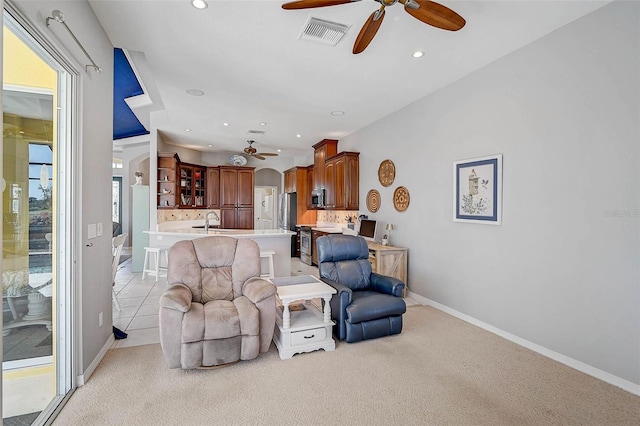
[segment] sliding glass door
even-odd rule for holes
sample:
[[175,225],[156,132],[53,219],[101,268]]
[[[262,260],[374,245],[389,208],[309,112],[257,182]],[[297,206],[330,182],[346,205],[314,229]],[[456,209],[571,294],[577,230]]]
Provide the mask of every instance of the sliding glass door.
[[4,12],[3,43],[3,90],[2,201],[2,301],[3,305],[2,342],[3,419],[11,419],[12,424],[42,424],[71,389],[71,330],[72,246],[73,212],[71,206],[73,164],[71,128],[73,75],[40,40],[16,11],[7,6]]

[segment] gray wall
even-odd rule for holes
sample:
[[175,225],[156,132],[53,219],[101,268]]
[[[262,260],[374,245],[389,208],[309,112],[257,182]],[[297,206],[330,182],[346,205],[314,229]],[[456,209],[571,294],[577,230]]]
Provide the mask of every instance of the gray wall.
[[282,186],[283,174],[276,170],[269,168],[263,168],[255,171],[255,186],[273,186],[277,187],[277,192],[280,193],[282,192]]
[[[379,189],[382,200],[380,212],[370,215],[398,225],[394,237],[397,245],[409,247],[409,288],[413,292],[514,335],[635,384],[640,384],[640,243],[638,174],[640,133],[639,126],[639,6],[637,2],[614,2],[340,141],[341,150],[360,150],[360,204],[365,207],[367,190]],[[501,227],[452,222],[452,161],[503,153],[503,219]],[[389,157],[396,165],[396,181],[388,188],[381,187],[376,176],[379,163]],[[392,191],[401,184],[409,188],[411,199],[407,212],[399,213],[393,209]]]
[[[83,373],[95,358],[112,334],[111,277],[111,189],[112,172],[111,165],[113,143],[112,133],[113,113],[113,48],[87,1],[43,1],[24,0],[13,2],[45,36],[49,38],[76,63],[79,71],[79,117],[82,121],[78,125],[80,191],[77,196],[75,205],[80,215],[78,227],[81,236],[74,252],[78,257],[79,280],[72,285],[79,294],[79,302],[72,307],[78,309],[81,334],[80,356],[76,357],[79,373]],[[62,25],[54,22],[48,29],[45,24],[45,19],[56,8],[64,13],[65,20],[83,46],[103,71],[100,75],[93,71],[85,72],[83,66],[89,62]],[[93,247],[87,247],[87,225],[102,222],[105,230],[103,236],[91,240]],[[98,327],[98,315],[102,311],[104,315],[103,327]]]

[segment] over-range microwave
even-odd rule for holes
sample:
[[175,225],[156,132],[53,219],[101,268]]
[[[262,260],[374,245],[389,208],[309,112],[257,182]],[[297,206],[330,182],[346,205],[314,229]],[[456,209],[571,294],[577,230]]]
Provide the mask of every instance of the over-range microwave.
[[319,188],[321,189],[316,189],[312,190],[311,195],[311,206],[314,208],[324,208],[325,198],[325,189],[323,188]]

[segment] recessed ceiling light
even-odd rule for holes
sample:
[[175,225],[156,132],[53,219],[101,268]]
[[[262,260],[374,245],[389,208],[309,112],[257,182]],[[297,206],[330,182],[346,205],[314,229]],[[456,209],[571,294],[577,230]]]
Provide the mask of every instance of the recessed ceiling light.
[[225,122],[224,121],[223,126],[229,126],[229,123]]
[[277,152],[282,152],[282,150],[281,149],[277,149]]
[[412,55],[413,58],[419,58],[423,56],[424,54],[424,52],[422,51],[415,51]]
[[192,6],[198,9],[203,10],[201,9],[206,9],[208,6],[207,2],[203,0],[192,0],[191,2]]
[[208,147],[211,148],[214,146],[212,144],[208,144]]
[[296,136],[297,138],[301,138],[301,134],[297,134]]
[[333,116],[341,116],[345,114],[345,112],[343,111],[332,111],[331,114]]
[[185,130],[186,132],[190,132],[193,131],[189,128],[186,128]]
[[261,126],[265,126],[268,124],[265,122],[260,122],[259,125]]
[[200,96],[204,95],[204,92],[202,90],[196,89],[189,89],[185,91],[190,95],[195,96]]

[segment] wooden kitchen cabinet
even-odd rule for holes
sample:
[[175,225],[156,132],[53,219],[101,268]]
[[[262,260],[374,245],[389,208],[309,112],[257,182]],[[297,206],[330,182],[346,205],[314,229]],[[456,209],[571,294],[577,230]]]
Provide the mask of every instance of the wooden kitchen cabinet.
[[[307,189],[305,197],[306,197],[305,201],[308,209],[314,209],[314,208],[311,202],[311,192],[314,188],[314,183],[315,165],[311,165],[306,167],[307,175],[307,183],[306,187]],[[308,222],[310,223],[316,223],[315,222]]]
[[312,190],[326,187],[325,178],[325,160],[337,154],[337,148],[338,140],[329,139],[325,139],[312,146],[314,149],[314,184],[310,189]]
[[369,252],[369,261],[372,267],[372,271],[382,275],[394,277],[402,281],[405,285],[403,292],[403,297],[406,297],[407,288],[408,286],[407,261],[408,249],[406,248],[391,246],[385,246],[372,242],[368,242]]
[[296,224],[315,224],[317,217],[317,211],[308,207],[311,201],[311,190],[309,189],[308,178],[308,167],[294,167],[284,172],[285,180],[285,192],[289,193],[294,192],[297,194],[296,201]]
[[177,204],[179,208],[205,208],[206,188],[206,178],[207,172],[206,168],[198,165],[183,163],[179,163],[177,168],[178,172],[178,193]]
[[254,229],[254,224],[253,212],[254,204],[254,167],[219,166],[220,176],[220,192],[221,228],[232,229]]
[[180,160],[177,154],[172,152],[158,152],[157,173],[157,208],[176,208],[178,197],[177,185],[178,167]]
[[297,192],[297,167],[292,167],[294,168],[289,169],[284,172],[284,193],[292,193]]
[[321,237],[322,236],[329,235],[329,233],[317,230],[312,230],[312,240],[311,242],[312,246],[311,248],[312,264],[317,266],[318,264],[318,255],[317,251],[316,242],[317,238]]
[[345,151],[328,158],[325,162],[325,209],[346,210],[359,210],[359,153]]
[[244,207],[242,208],[221,208],[220,213],[221,223],[220,228],[227,229],[254,229],[254,209]]
[[207,190],[207,208],[212,209],[218,209],[220,206],[220,169],[217,167],[207,167],[207,180],[206,184]]

